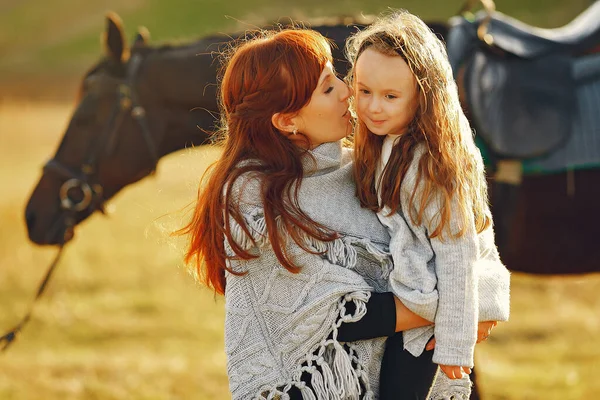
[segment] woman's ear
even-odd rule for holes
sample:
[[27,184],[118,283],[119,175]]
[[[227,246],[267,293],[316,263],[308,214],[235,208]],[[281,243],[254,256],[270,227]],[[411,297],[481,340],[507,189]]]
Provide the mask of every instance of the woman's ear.
[[281,132],[291,133],[298,130],[298,128],[296,125],[294,116],[292,114],[282,113],[273,114],[271,119],[273,126]]

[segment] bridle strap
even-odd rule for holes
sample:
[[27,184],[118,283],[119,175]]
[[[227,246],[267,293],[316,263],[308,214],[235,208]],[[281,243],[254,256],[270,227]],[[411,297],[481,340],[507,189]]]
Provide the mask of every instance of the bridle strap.
[[[61,187],[59,194],[62,208],[67,211],[84,211],[91,203],[95,210],[103,212],[105,200],[103,196],[104,188],[98,183],[92,183],[97,171],[97,163],[100,152],[104,150],[109,156],[114,151],[118,138],[119,131],[128,112],[138,124],[141,130],[143,139],[147,149],[153,161],[153,169],[154,171],[159,159],[157,147],[153,139],[146,116],[146,111],[140,104],[134,90],[136,79],[143,60],[141,54],[133,54],[130,59],[127,68],[125,82],[119,85],[116,102],[110,114],[108,122],[100,136],[89,145],[81,170],[77,171],[63,165],[55,159],[50,159],[44,167],[44,171],[52,171],[66,180]],[[83,193],[84,198],[79,202],[72,201],[68,194],[70,189],[79,188]]]
[[154,162],[154,170],[159,160],[158,150],[155,143],[152,139],[152,136],[146,116],[146,111],[140,104],[136,93],[133,89],[135,84],[135,78],[137,77],[137,73],[141,65],[142,59],[141,55],[135,53],[130,60],[128,71],[128,84],[131,103],[131,115],[138,123],[141,129],[143,138],[146,144],[147,149]]
[[0,338],[0,351],[6,351],[18,336],[22,329],[29,321],[33,312],[36,301],[42,296],[61,256],[65,245],[61,245],[57,254],[46,273],[30,306],[26,314],[16,326],[11,330]]

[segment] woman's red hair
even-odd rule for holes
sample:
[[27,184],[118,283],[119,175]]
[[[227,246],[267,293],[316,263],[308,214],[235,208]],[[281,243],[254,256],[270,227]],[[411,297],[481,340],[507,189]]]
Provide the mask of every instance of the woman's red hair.
[[[326,63],[332,59],[328,41],[316,31],[298,29],[262,32],[232,50],[221,80],[220,100],[222,120],[223,154],[210,170],[199,190],[198,199],[192,221],[179,232],[191,234],[185,259],[188,263],[193,260],[198,275],[205,284],[221,294],[225,292],[225,270],[240,276],[241,272],[228,269],[224,241],[228,241],[236,255],[234,259],[251,259],[257,256],[239,245],[232,237],[229,221],[234,220],[242,227],[248,237],[252,237],[232,193],[233,183],[242,175],[251,172],[260,174],[262,203],[269,241],[279,261],[288,271],[297,272],[298,268],[290,259],[284,249],[285,239],[280,236],[286,234],[306,250],[300,237],[302,232],[320,240],[332,240],[335,235],[303,213],[298,206],[297,193],[303,174],[302,157],[307,151],[297,146],[273,126],[271,119],[275,113],[295,113],[308,104]],[[278,229],[276,218],[284,226],[283,233]]]

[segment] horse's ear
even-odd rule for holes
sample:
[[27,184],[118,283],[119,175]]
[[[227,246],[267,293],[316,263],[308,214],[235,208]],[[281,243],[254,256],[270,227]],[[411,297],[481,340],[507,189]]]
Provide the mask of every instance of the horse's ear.
[[103,42],[107,56],[118,62],[123,63],[129,58],[129,51],[125,42],[125,38],[120,17],[115,12],[109,12],[106,17],[106,30],[103,36]]
[[148,43],[150,37],[150,33],[146,27],[140,26],[136,35],[134,41],[132,45],[132,48],[136,48],[143,47]]

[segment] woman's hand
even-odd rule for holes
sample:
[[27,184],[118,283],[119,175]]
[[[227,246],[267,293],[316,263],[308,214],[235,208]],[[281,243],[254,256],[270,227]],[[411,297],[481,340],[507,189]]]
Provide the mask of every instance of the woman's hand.
[[[478,324],[477,343],[487,340],[492,330],[498,323],[497,321],[485,321]],[[427,344],[425,348],[427,350],[433,350],[435,347],[436,341],[434,336]]]
[[491,333],[492,329],[499,323],[496,321],[486,321],[478,323],[477,343],[479,343],[487,339]]

